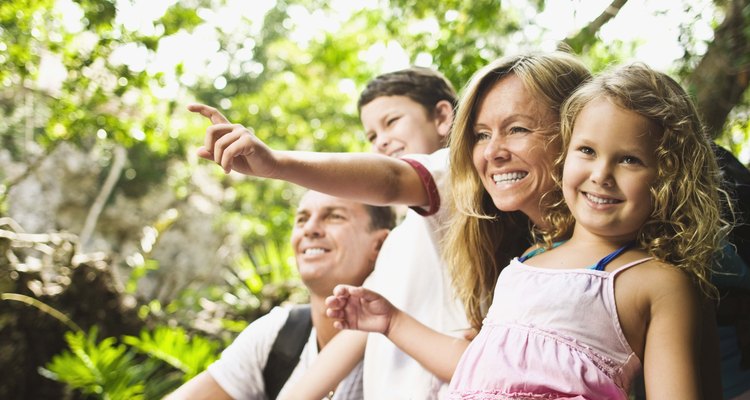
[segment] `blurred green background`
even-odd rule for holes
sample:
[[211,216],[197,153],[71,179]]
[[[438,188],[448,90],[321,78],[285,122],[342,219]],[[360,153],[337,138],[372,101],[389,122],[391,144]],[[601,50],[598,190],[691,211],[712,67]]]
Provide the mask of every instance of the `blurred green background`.
[[4,0],[0,5],[0,333],[0,399],[72,398],[159,398],[206,367],[238,332],[255,318],[282,302],[304,302],[307,296],[297,277],[288,241],[298,188],[284,183],[223,174],[220,168],[195,156],[208,122],[185,111],[186,103],[201,102],[220,108],[230,120],[253,128],[257,136],[274,148],[325,151],[368,151],[356,111],[356,98],[368,79],[380,73],[414,64],[439,68],[459,89],[477,69],[498,56],[522,50],[552,50],[563,40],[596,72],[613,63],[640,60],[675,76],[693,95],[716,142],[731,150],[746,165],[750,159],[747,88],[750,83],[750,0],[648,2],[644,0],[591,1],[387,0],[350,1],[290,0]]

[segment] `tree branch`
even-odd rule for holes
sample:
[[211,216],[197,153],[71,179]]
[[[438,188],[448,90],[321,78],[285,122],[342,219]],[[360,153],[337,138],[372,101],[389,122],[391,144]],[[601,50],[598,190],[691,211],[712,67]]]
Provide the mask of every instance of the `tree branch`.
[[572,48],[574,52],[580,54],[584,48],[592,45],[595,41],[595,36],[602,26],[615,17],[623,6],[627,3],[627,0],[613,0],[611,4],[596,18],[586,26],[580,30],[574,35],[563,40],[563,42]]
[[123,147],[117,146],[114,150],[114,154],[112,166],[102,188],[89,211],[80,235],[80,240],[81,252],[85,248],[92,234],[102,210],[121,174],[127,160],[127,152]]

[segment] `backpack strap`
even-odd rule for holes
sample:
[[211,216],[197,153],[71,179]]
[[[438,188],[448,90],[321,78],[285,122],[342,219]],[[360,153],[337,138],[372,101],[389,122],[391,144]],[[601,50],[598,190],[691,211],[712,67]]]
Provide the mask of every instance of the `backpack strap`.
[[267,397],[272,400],[276,399],[280,391],[299,362],[300,356],[304,347],[308,340],[312,326],[311,310],[309,304],[297,305],[292,308],[285,323],[279,332],[269,353],[268,360],[263,370],[263,376]]

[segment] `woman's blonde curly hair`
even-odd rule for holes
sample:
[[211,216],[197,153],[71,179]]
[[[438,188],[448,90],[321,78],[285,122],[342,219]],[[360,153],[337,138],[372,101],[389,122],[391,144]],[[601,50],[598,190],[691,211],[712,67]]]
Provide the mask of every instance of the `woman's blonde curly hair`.
[[716,255],[731,226],[722,216],[722,206],[726,204],[726,193],[720,189],[720,172],[714,154],[712,141],[708,138],[693,102],[685,91],[674,79],[641,63],[634,63],[603,72],[578,89],[563,105],[561,123],[563,154],[554,162],[553,175],[558,187],[543,197],[543,203],[548,211],[544,218],[548,229],[541,231],[547,246],[570,236],[575,222],[563,200],[560,188],[565,157],[577,116],[586,105],[597,98],[606,98],[618,106],[641,115],[657,127],[657,131],[649,133],[656,136],[657,177],[650,190],[654,209],[646,222],[637,235],[637,243],[656,259],[673,265],[692,276],[704,293],[713,297],[718,293],[710,280]]

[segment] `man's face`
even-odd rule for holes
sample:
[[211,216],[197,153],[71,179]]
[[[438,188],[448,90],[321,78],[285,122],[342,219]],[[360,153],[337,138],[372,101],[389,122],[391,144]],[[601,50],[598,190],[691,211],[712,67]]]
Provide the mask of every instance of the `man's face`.
[[328,296],[336,284],[361,285],[372,270],[381,243],[388,231],[384,229],[372,230],[370,226],[370,217],[363,204],[330,196],[318,192],[310,191],[305,194],[300,202],[296,215],[291,240],[301,278],[311,291],[322,296]]
[[422,105],[406,96],[381,96],[368,103],[361,108],[361,119],[368,140],[372,145],[371,151],[393,157],[398,157],[405,154],[431,154],[442,147],[448,128],[441,126],[441,120],[432,116]]

